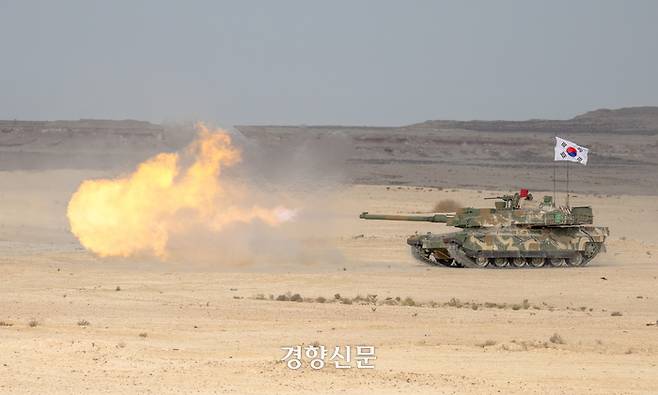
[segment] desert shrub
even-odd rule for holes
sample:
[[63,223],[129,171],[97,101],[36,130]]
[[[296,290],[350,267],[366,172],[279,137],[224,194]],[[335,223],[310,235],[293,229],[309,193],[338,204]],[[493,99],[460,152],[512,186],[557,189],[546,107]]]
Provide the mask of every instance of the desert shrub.
[[352,299],[348,298],[341,298],[340,301],[340,303],[348,305],[351,305],[352,303]]
[[35,319],[33,319],[28,322],[29,327],[37,327],[39,324],[39,322]]
[[85,327],[90,325],[90,322],[84,319],[82,319],[77,322],[78,327],[79,326],[81,326]]
[[566,344],[566,343],[562,337],[557,333],[554,333],[549,339],[550,342],[554,344]]
[[278,301],[288,301],[289,299],[289,297],[288,296],[284,294],[281,294],[276,297],[277,302]]
[[486,342],[475,344],[478,346],[484,348],[490,346],[496,345],[497,344],[496,341],[489,339],[485,341]]
[[303,300],[303,299],[299,293],[296,293],[291,296],[290,296],[289,300],[295,302],[302,302]]
[[146,332],[141,332],[140,334],[139,332],[139,337],[145,338],[149,336],[148,335]]
[[315,299],[315,301],[318,303],[324,303],[326,302],[326,298],[325,298],[321,296],[320,296]]
[[459,299],[452,297],[448,303],[447,301],[447,305],[453,307],[460,308],[464,305],[463,304]]
[[416,304],[416,302],[410,297],[406,297],[403,301],[402,299],[401,305],[406,306],[415,306]]
[[622,313],[618,311],[615,311],[611,313],[611,316],[620,316],[624,315]]

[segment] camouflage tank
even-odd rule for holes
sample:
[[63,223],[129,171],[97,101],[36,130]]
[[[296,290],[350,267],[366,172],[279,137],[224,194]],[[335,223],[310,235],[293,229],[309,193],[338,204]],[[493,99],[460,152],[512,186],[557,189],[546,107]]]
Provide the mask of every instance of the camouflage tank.
[[406,239],[414,256],[426,263],[455,267],[480,268],[490,267],[499,268],[510,267],[577,266],[585,265],[604,249],[604,243],[609,231],[607,227],[593,226],[593,214],[590,206],[570,207],[556,207],[551,196],[545,196],[542,202],[536,203],[526,189],[519,193],[484,199],[497,199],[494,208],[462,208],[453,213],[435,214],[427,216],[385,215],[362,213],[359,218],[370,220],[418,221],[440,223],[463,229],[457,232],[444,234],[415,234]]

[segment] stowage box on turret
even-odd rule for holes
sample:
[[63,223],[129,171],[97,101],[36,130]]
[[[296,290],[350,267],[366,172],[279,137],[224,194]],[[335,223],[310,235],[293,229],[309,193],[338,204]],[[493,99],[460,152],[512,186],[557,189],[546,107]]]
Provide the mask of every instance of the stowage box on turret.
[[453,213],[424,216],[382,215],[362,213],[359,218],[370,220],[388,220],[438,222],[462,229],[457,232],[445,234],[415,234],[406,239],[415,257],[427,263],[456,267],[480,268],[489,267],[542,267],[548,264],[552,266],[584,266],[604,249],[604,243],[609,231],[607,227],[593,226],[593,214],[590,206],[572,207],[556,207],[551,196],[545,196],[542,202],[536,204],[526,189],[519,193],[486,199],[496,199],[495,208],[462,208]]

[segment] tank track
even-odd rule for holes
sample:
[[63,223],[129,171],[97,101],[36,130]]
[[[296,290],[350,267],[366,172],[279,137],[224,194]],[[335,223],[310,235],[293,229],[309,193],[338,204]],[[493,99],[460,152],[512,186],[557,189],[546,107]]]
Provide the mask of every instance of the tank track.
[[411,252],[414,257],[422,262],[435,266],[455,267],[476,268],[480,269],[485,268],[511,268],[515,269],[528,268],[555,267],[581,267],[587,265],[590,261],[596,257],[603,247],[603,243],[595,242],[588,242],[583,252],[577,252],[569,258],[557,257],[504,257],[492,258],[471,256],[456,243],[450,243],[447,247],[449,254],[452,259],[437,259],[431,251],[423,249],[418,246],[411,246]]
[[435,266],[456,267],[460,267],[459,263],[458,263],[453,259],[438,259],[433,255],[431,251],[425,250],[420,247],[416,246],[411,246],[411,252],[413,256],[421,262]]

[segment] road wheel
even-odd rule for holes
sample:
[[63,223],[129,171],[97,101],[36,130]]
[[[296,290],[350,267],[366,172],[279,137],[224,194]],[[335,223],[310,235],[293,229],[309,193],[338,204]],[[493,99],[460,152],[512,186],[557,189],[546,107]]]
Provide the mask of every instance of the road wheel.
[[507,258],[495,258],[493,262],[496,267],[501,268],[508,266],[509,262]]
[[489,263],[489,259],[485,257],[477,257],[475,260],[475,264],[480,267],[482,268],[486,267]]
[[525,258],[520,257],[516,257],[511,260],[511,263],[514,267],[519,268],[524,267],[527,263]]
[[549,261],[552,266],[557,267],[564,266],[566,263],[564,258],[551,258]]
[[540,268],[544,266],[546,262],[545,258],[539,257],[534,257],[536,258],[531,258],[529,262],[530,266],[537,268]]
[[578,251],[575,255],[567,259],[566,258],[566,263],[570,266],[572,266],[577,267],[582,265],[584,261],[582,254]]

